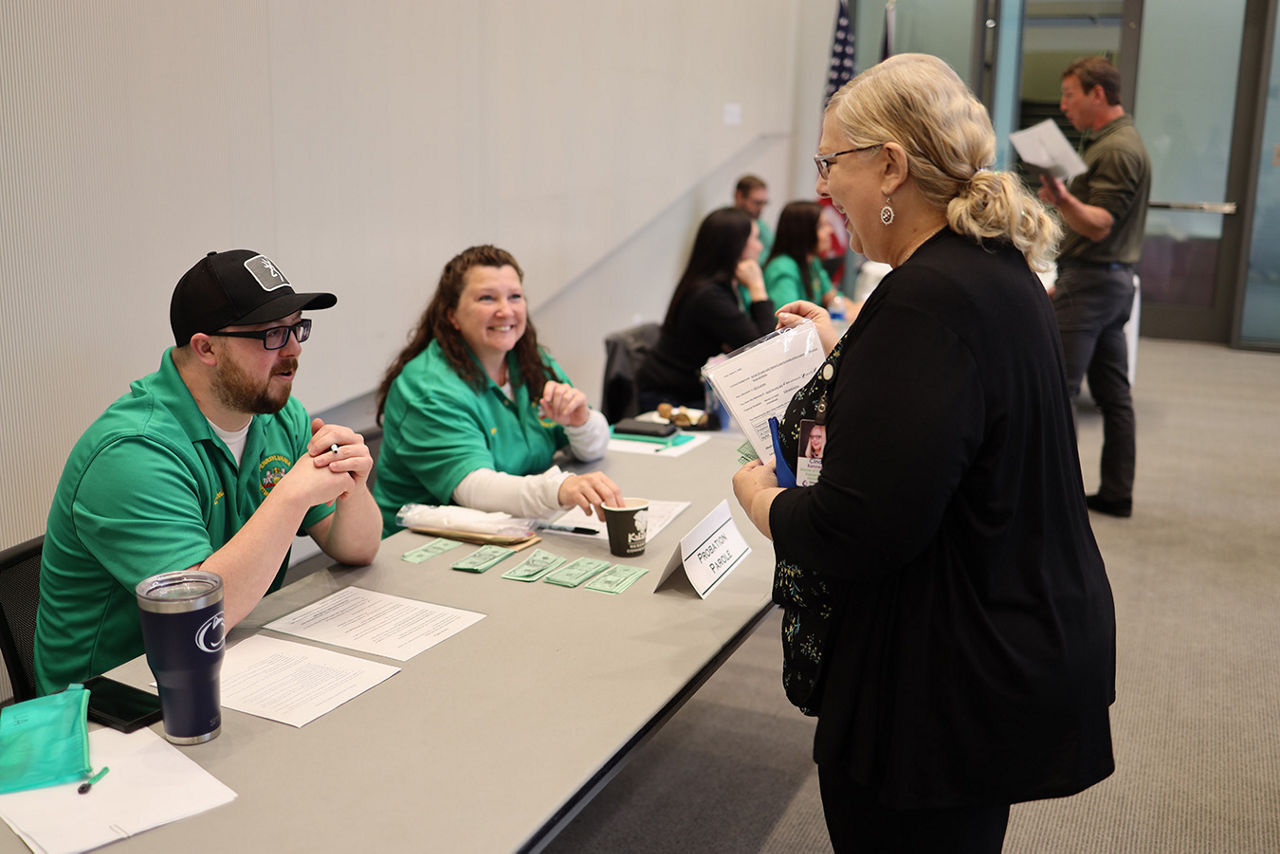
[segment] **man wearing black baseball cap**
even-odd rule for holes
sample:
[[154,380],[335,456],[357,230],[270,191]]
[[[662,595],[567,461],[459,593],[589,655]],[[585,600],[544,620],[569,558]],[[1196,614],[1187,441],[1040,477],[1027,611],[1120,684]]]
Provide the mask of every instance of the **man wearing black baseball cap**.
[[227,629],[239,622],[263,596],[281,584],[294,534],[306,530],[335,561],[368,564],[377,553],[382,519],[365,483],[373,463],[361,436],[350,429],[311,418],[291,393],[302,343],[310,336],[311,322],[301,312],[334,306],[337,297],[328,293],[297,293],[271,260],[247,249],[208,253],[180,279],[173,293],[169,315],[176,345],[163,355],[159,371],[134,382],[88,429],[70,453],[54,498],[44,542],[35,648],[35,673],[40,694],[49,693],[103,672],[144,652],[133,590],[138,582],[157,573],[198,567],[222,576]]

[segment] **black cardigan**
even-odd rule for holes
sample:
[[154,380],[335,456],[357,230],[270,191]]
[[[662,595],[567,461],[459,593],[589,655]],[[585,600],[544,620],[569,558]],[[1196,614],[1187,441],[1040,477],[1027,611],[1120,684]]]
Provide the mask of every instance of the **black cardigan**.
[[849,331],[831,388],[827,440],[821,477],[815,486],[788,490],[775,499],[769,516],[777,555],[834,581],[838,626],[826,649],[814,753],[817,763],[841,763],[856,781],[877,790],[881,804],[902,809],[998,804],[1073,794],[1112,773],[1108,706],[1114,700],[1115,622],[1110,586],[1088,520],[1059,337],[1050,301],[1018,251],[1002,245],[984,247],[944,229],[881,281]]
[[773,330],[776,325],[772,300],[752,302],[748,308],[750,316],[743,312],[731,281],[702,283],[683,299],[670,325],[664,325],[656,346],[647,355],[637,375],[637,384],[641,391],[660,396],[672,403],[700,406],[704,396],[700,369],[711,356],[738,348]]

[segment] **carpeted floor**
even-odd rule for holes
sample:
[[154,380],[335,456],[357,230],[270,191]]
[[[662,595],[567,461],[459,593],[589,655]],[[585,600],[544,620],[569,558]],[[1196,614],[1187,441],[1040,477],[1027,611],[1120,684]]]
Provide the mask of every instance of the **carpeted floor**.
[[[1014,806],[1004,850],[1007,854],[1058,852],[1195,852],[1280,852],[1280,489],[1280,355],[1237,351],[1213,345],[1143,339],[1134,389],[1138,423],[1138,461],[1134,517],[1125,520],[1093,515],[1093,523],[1115,593],[1118,625],[1118,700],[1112,711],[1117,773],[1075,798]],[[765,852],[787,854],[829,851],[809,751],[814,723],[789,707],[779,687],[779,622],[776,612],[549,847],[548,852]],[[1087,490],[1096,489],[1101,423],[1085,404],[1079,415],[1079,440]]]

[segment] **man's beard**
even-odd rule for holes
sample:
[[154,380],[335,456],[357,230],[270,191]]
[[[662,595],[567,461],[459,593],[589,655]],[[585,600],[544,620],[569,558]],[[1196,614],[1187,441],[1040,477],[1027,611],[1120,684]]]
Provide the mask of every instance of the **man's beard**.
[[[212,390],[222,405],[235,411],[251,414],[275,414],[285,406],[291,393],[291,382],[272,395],[270,378],[258,384],[231,358],[223,358],[219,362],[212,381]],[[272,370],[272,376],[283,370],[296,372],[298,361],[292,357],[275,364]]]

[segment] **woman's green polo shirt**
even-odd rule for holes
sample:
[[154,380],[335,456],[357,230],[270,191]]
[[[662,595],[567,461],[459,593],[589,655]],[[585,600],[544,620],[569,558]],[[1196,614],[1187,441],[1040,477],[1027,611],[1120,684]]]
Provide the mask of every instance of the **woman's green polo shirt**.
[[[394,517],[404,503],[448,505],[458,484],[473,471],[484,468],[519,476],[541,473],[551,466],[555,451],[568,443],[564,430],[553,421],[539,416],[537,400],[541,397],[541,387],[532,394],[526,385],[515,386],[513,401],[487,376],[485,387],[479,392],[460,377],[449,363],[436,339],[406,365],[390,387],[384,407],[384,433],[372,492],[382,512],[384,537],[399,530]],[[545,351],[541,356],[559,382],[569,382],[558,365]],[[510,376],[519,376],[515,353],[507,353]]]

